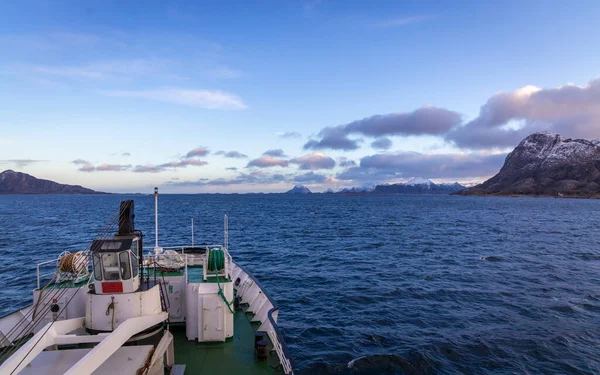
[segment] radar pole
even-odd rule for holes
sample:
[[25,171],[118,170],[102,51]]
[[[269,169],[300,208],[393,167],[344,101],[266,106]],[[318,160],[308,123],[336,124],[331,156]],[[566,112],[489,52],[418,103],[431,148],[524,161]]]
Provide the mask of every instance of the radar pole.
[[154,188],[155,208],[155,252],[158,248],[158,186]]

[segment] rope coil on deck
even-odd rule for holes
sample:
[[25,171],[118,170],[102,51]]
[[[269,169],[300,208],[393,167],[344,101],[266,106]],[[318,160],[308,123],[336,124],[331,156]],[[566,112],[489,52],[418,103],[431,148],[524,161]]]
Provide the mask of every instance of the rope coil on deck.
[[223,249],[216,249],[214,250],[210,250],[208,257],[208,269],[215,272],[216,279],[218,288],[218,294],[226,304],[230,312],[233,314],[235,313],[231,306],[234,304],[234,301],[228,301],[224,293],[219,281],[219,276],[218,271],[225,269],[225,257]]
[[79,252],[71,254],[69,252],[61,257],[59,262],[58,269],[60,272],[73,273],[78,273],[88,264],[82,261],[82,257],[84,256],[80,250]]
[[213,249],[215,250],[210,250],[208,257],[208,270],[211,271],[219,271],[224,269],[225,265],[225,258],[224,251],[221,249]]

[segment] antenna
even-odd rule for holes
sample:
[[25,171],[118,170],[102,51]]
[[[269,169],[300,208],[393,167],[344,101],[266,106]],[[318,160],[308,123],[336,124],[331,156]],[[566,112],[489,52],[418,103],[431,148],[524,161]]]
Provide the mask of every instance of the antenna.
[[194,219],[192,216],[191,221],[191,226],[192,242],[192,247],[194,247]]
[[155,251],[158,247],[158,187],[156,187],[154,188],[155,208]]
[[225,250],[229,251],[228,250],[228,216],[226,215],[224,215],[224,244]]

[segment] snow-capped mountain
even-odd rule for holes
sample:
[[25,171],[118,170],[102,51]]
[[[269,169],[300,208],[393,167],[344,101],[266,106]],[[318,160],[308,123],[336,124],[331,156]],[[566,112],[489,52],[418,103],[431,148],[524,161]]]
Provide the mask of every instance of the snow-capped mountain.
[[348,188],[344,188],[338,191],[338,193],[367,193],[372,192],[375,188],[375,186],[371,184],[365,184],[367,185],[363,185],[356,187]]
[[367,194],[371,193],[376,194],[449,194],[466,188],[457,182],[451,183],[437,184],[426,178],[416,177],[410,180],[406,183],[391,184],[372,186],[374,185],[363,185],[358,187],[346,188],[342,189],[337,192],[339,194]]
[[457,182],[450,184],[437,184],[427,179],[418,177],[412,179],[405,184],[377,185],[373,192],[376,194],[450,194],[464,189],[466,188]]
[[423,185],[431,186],[429,185],[435,184],[432,181],[426,178],[420,177],[415,177],[413,178],[404,184],[404,185],[408,186]]
[[292,189],[286,192],[288,194],[309,194],[313,193],[305,186],[301,185],[295,185]]
[[542,132],[538,132],[530,135],[521,141],[517,147],[506,157],[505,162],[498,174],[481,184],[467,190],[463,193],[467,195],[492,194],[504,195],[517,194],[553,195],[559,194],[578,195],[593,195],[600,194],[600,140],[589,140],[565,138],[557,134]]

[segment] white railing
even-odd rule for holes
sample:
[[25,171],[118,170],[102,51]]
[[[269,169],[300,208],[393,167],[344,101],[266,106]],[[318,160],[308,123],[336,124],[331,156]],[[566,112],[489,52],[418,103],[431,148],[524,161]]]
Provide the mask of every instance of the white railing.
[[[57,264],[59,260],[59,258],[57,258],[52,260],[44,262],[38,263],[36,266],[37,289],[40,289],[41,285],[41,280],[42,278],[55,275],[57,270]],[[53,268],[52,272],[42,273],[40,273],[40,268],[48,268],[49,264],[53,264]]]
[[277,354],[285,374],[293,374],[293,367],[290,360],[288,359],[284,350],[283,346],[279,340],[278,332],[275,329],[272,323],[268,320],[268,327],[266,331],[272,343],[276,353]]
[[293,364],[287,347],[277,324],[277,320],[279,308],[276,303],[271,300],[268,294],[254,277],[237,264],[233,272],[234,284],[237,290],[237,294],[241,299],[241,303],[249,305],[246,311],[254,313],[252,321],[261,323],[259,330],[267,333],[277,355],[280,363],[285,374],[293,374]]
[[78,258],[74,267],[73,271],[77,271],[74,273],[81,273],[77,276],[89,275],[89,251],[87,250],[76,251],[72,253],[65,251],[58,257],[54,259],[36,264],[36,271],[37,289],[41,288],[43,282],[50,282],[51,278],[43,280],[45,278],[55,276],[59,270],[60,262],[63,256],[69,254],[75,254],[80,253],[82,257]]
[[[182,251],[183,254],[184,253],[186,248],[190,249],[193,248],[200,249],[216,247],[220,247],[223,245],[217,244],[209,244],[205,245],[195,245],[197,246],[189,245],[182,245],[166,246],[162,246],[159,248],[165,250],[169,250]],[[148,251],[152,251],[153,252],[155,248],[153,247],[144,246],[143,249]]]

